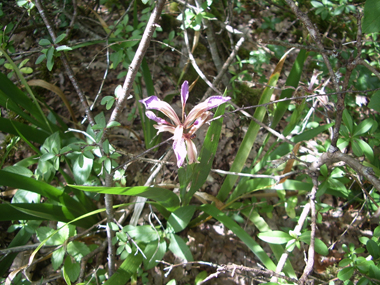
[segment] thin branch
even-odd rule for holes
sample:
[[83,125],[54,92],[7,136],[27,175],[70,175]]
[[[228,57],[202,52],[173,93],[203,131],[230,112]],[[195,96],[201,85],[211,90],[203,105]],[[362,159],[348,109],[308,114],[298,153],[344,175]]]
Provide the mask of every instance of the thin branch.
[[158,21],[164,6],[166,0],[158,0],[154,9],[150,17],[143,35],[140,43],[137,49],[134,57],[129,67],[123,86],[121,94],[118,99],[112,113],[108,123],[115,121],[117,121],[122,111],[125,106],[127,99],[132,89],[133,83],[148,47],[154,32],[158,24]]
[[[306,13],[300,11],[298,7],[294,2],[293,0],[285,0],[290,7],[293,12],[302,23],[304,24],[310,35],[320,50],[325,50],[319,33],[313,23],[311,22]],[[328,57],[326,53],[322,52],[322,56],[323,58],[330,75],[331,76],[335,91],[337,92],[341,89],[339,89],[339,85],[335,74],[333,70],[330,62]]]
[[[87,100],[79,86],[79,85],[71,68],[64,53],[63,54],[62,52],[60,57],[66,72],[66,73],[70,80],[77,93],[83,107],[91,125],[95,125],[95,121],[94,120],[88,104]],[[35,0],[35,4],[46,26],[51,37],[54,42],[56,41],[56,36],[55,32],[52,27],[49,20],[46,16],[43,8],[41,4],[41,0]]]
[[[222,79],[228,68],[235,58],[236,55],[243,43],[244,43],[245,39],[244,37],[241,37],[234,47],[230,55],[226,61],[223,65],[222,68],[214,80],[212,84],[213,86],[217,86]],[[202,99],[203,102],[207,97],[209,97],[211,94],[213,89],[209,88],[206,92]]]

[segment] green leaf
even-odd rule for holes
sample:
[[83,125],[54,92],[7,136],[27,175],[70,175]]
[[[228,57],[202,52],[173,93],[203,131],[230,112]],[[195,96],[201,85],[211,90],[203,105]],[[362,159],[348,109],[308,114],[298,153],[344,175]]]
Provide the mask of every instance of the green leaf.
[[[196,191],[200,189],[206,180],[211,170],[215,155],[217,150],[222,127],[223,123],[223,118],[221,118],[212,122],[207,132],[200,154],[200,163],[195,165],[193,173],[192,182],[190,189],[185,195],[185,198],[183,202],[184,205],[188,204]],[[223,115],[225,110],[225,103],[224,105],[219,106],[214,117]]]
[[359,147],[365,155],[368,160],[372,162],[374,161],[374,153],[372,148],[369,144],[364,141],[360,139],[356,140],[357,139],[353,140],[356,141]]
[[372,95],[369,105],[368,103],[368,107],[378,112],[380,112],[380,90],[376,92]]
[[379,31],[380,31],[380,17],[379,19],[380,11],[380,1],[376,0],[366,0],[364,8],[364,15],[362,23],[362,27],[363,33],[375,33]]
[[193,257],[190,250],[183,239],[177,235],[171,233],[168,235],[169,241],[170,239],[169,250],[175,255],[185,261],[193,261]]
[[90,248],[89,250],[88,246],[81,242],[75,241],[71,241],[67,246],[67,251],[76,261],[76,262],[80,263],[82,258],[85,256],[90,253]]
[[65,51],[72,50],[72,48],[68,46],[64,45],[60,46],[55,49],[58,51]]
[[49,40],[45,39],[41,39],[39,42],[39,46],[40,45],[44,46],[51,45],[51,42]]
[[[252,120],[236,155],[231,167],[229,171],[234,172],[241,172],[250,153],[258,133],[261,126]],[[279,78],[282,67],[286,58],[286,55],[284,55],[279,62],[276,67],[269,79],[268,85],[264,90],[259,101],[259,105],[260,104],[268,103],[273,93],[273,87],[275,87]],[[228,175],[225,180],[218,193],[217,198],[223,202],[231,191],[237,180],[239,176],[233,175]],[[258,121],[263,121],[265,115],[267,111],[266,107],[258,107],[255,111],[254,116]]]
[[60,248],[54,251],[51,258],[52,266],[54,270],[58,270],[58,269],[62,264],[64,259],[65,253],[65,248],[63,247]]
[[285,207],[286,212],[291,219],[292,217],[292,219],[296,217],[295,206],[296,208],[298,200],[297,196],[292,196],[294,197],[290,197],[286,200]]
[[54,62],[53,58],[54,54],[54,47],[50,47],[47,52],[46,57],[47,55],[47,67],[49,71],[52,71],[53,65],[54,67]]
[[351,135],[352,133],[353,135],[353,121],[351,116],[347,110],[348,109],[344,109],[342,118],[345,125],[348,129]]
[[337,277],[341,280],[343,281],[348,280],[351,278],[354,272],[354,268],[352,267],[345,267],[347,268],[343,268],[340,272],[339,270]]
[[370,119],[365,119],[367,120],[362,121],[359,125],[354,128],[353,136],[358,136],[366,133],[371,129],[375,122],[374,120]]
[[258,234],[258,238],[268,243],[275,244],[284,244],[288,242],[294,238],[287,233],[280,231],[268,231],[270,232],[260,233]]
[[[314,243],[315,251],[320,254],[324,256],[327,256],[329,253],[328,247],[319,239],[317,238],[315,238]],[[308,231],[303,233],[300,235],[300,240],[310,245],[311,233],[312,232]]]
[[168,220],[168,224],[175,233],[179,232],[185,229],[188,224],[193,216],[196,209],[196,206],[184,206],[179,208],[171,214]]
[[276,266],[273,262],[268,256],[266,252],[261,248],[259,244],[255,242],[251,236],[244,230],[234,221],[224,213],[212,205],[203,205],[198,208],[201,210],[212,216],[233,232],[237,237],[241,239],[244,243],[257,257],[263,264],[267,269],[275,271],[276,270]]
[[156,266],[159,263],[155,260],[162,260],[166,252],[167,248],[166,242],[162,239],[159,243],[159,244],[155,241],[153,241],[146,245],[144,252],[146,259],[143,260],[145,269],[148,270]]
[[35,63],[36,65],[41,63],[45,58],[46,60],[46,55],[45,54],[41,54],[37,59]]
[[136,226],[128,225],[123,228],[123,232],[127,232],[131,237],[137,240],[139,240],[145,243],[149,243],[156,240],[160,238],[158,233],[155,229],[148,225],[140,226]]
[[63,33],[57,37],[54,43],[57,44],[63,40],[66,36],[66,35],[67,34]]
[[[132,196],[141,196],[156,201],[163,206],[169,211],[174,211],[179,205],[179,200],[178,196],[171,191],[163,188],[155,187],[147,187],[143,186],[131,187],[103,187],[87,186],[69,185],[70,187],[78,189],[84,191],[95,192],[105,194],[123,195]],[[1,180],[1,174],[0,176],[0,182]]]
[[120,266],[117,270],[103,285],[125,285],[137,271],[137,270],[140,266],[143,258],[141,254],[133,255],[135,254],[131,254],[127,256],[127,257]]
[[107,128],[109,128],[121,126],[121,124],[120,123],[116,121],[114,121],[110,122],[108,125],[107,123]]
[[[67,276],[71,282],[75,282],[78,278],[80,273],[80,264],[75,262],[73,264],[70,257],[68,256],[67,256],[64,263],[64,271],[65,271]],[[66,281],[67,283],[67,280]]]
[[370,239],[369,239],[366,244],[366,247],[368,251],[372,256],[374,259],[378,259],[376,258],[380,257],[380,252],[379,245],[374,241]]
[[81,154],[78,157],[75,161],[73,167],[73,171],[75,182],[79,184],[85,184],[87,181],[91,173],[93,165],[93,159],[91,159]]

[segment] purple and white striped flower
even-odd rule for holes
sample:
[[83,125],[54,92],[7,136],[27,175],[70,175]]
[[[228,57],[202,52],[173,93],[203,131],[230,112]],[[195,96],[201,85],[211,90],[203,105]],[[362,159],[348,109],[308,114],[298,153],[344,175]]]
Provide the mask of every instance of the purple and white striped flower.
[[[159,131],[156,133],[165,132],[169,132],[173,134],[173,149],[177,159],[178,168],[182,166],[187,154],[189,164],[197,163],[197,149],[192,139],[194,134],[200,127],[211,119],[213,114],[208,111],[230,100],[230,97],[214,96],[209,97],[203,102],[197,105],[186,115],[185,112],[185,108],[186,102],[189,96],[189,89],[188,82],[184,81],[181,88],[182,118],[179,118],[172,107],[167,103],[154,96],[149,97],[139,101],[144,104],[146,109],[146,116],[150,119],[155,121],[159,124],[153,126]],[[168,117],[171,121],[168,121],[157,116],[151,111],[148,110],[158,110]]]

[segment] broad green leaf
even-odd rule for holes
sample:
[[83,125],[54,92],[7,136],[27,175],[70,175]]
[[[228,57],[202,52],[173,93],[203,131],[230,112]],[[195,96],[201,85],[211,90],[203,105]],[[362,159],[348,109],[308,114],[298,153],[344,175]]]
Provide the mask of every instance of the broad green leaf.
[[158,243],[157,241],[153,241],[146,245],[145,250],[144,248],[144,253],[147,259],[143,260],[145,269],[148,270],[156,266],[159,263],[155,261],[158,260],[162,260],[165,254],[167,249],[167,245],[165,240],[162,240]]
[[67,51],[72,50],[72,48],[68,46],[64,45],[60,46],[55,49],[58,51]]
[[54,65],[54,47],[50,47],[48,50],[46,55],[47,59],[47,67],[49,71],[52,71],[52,69]]
[[109,187],[91,186],[87,186],[69,185],[70,187],[78,189],[83,191],[94,192],[105,194],[123,195],[132,196],[141,196],[156,201],[166,208],[166,209],[170,211],[174,211],[179,205],[179,200],[178,196],[171,191],[163,188],[155,187],[147,187],[143,186],[131,187]]
[[81,242],[75,241],[71,241],[73,242],[68,243],[67,247],[67,251],[76,261],[76,262],[80,263],[81,259],[85,256],[90,253],[90,250],[87,245]]
[[358,136],[366,133],[372,128],[375,123],[375,121],[371,119],[367,119],[363,121],[359,124],[360,125],[354,127],[353,137],[354,136]]
[[193,216],[197,206],[189,205],[188,206],[184,206],[179,208],[173,212],[170,216],[168,220],[168,224],[174,232],[175,233],[179,232],[185,229]]
[[67,256],[64,263],[64,269],[68,277],[71,282],[75,282],[78,278],[80,273],[80,264],[76,262],[72,262],[70,257],[68,256]]
[[370,239],[369,239],[366,244],[366,247],[368,251],[372,256],[374,259],[378,259],[376,258],[380,257],[380,249],[378,244],[374,241]]
[[380,11],[380,1],[376,0],[366,0],[364,8],[364,16],[362,21],[362,25],[363,33],[375,33],[380,31],[380,17],[379,19]]
[[287,233],[280,231],[268,231],[270,232],[260,233],[258,234],[258,238],[268,243],[275,244],[284,244],[288,242],[294,238]]
[[57,37],[54,43],[57,44],[63,40],[66,36],[66,35],[67,34],[63,33]]
[[359,143],[357,143],[361,140],[360,139],[356,139],[356,138],[352,140],[351,143],[352,148],[353,152],[356,156],[360,156],[359,157],[363,155],[363,151],[359,145]]
[[183,239],[177,235],[171,233],[168,235],[169,241],[170,239],[169,249],[173,254],[185,261],[193,261],[193,257],[190,250]]
[[65,255],[65,249],[66,248],[62,247],[53,252],[51,259],[52,266],[54,270],[58,270],[58,268],[62,265]]
[[51,45],[51,42],[49,40],[45,39],[41,39],[39,42],[39,46],[40,45],[44,46]]
[[[320,239],[316,238],[315,239],[315,245],[314,243],[315,251],[318,253],[324,256],[327,256],[329,253],[329,251],[327,247]],[[308,231],[303,233],[300,235],[300,240],[310,245],[311,233],[312,232]]]
[[297,206],[298,200],[297,196],[293,196],[288,198],[285,203],[285,208],[286,212],[291,219],[295,218],[296,216],[295,207]]
[[380,112],[380,90],[379,90],[373,94],[371,98],[369,105],[368,103],[368,108],[370,108],[378,112]]
[[[85,184],[87,181],[91,173],[93,165],[93,159],[88,158],[83,155],[81,153],[75,161],[73,167],[73,171],[75,182],[78,184]],[[82,162],[82,165],[80,165],[80,162]]]
[[354,141],[358,142],[357,143],[359,147],[363,152],[368,160],[372,162],[374,161],[374,153],[372,147],[366,142],[360,139]]
[[139,240],[145,243],[150,243],[148,242],[154,241],[160,238],[160,237],[157,231],[149,225],[139,226],[128,225],[123,228],[123,232],[127,232],[131,237],[137,240]]
[[339,270],[337,277],[340,279],[338,280],[346,281],[344,280],[349,280],[352,276],[354,272],[354,267],[347,267],[345,268],[343,268],[340,272]]
[[241,239],[244,243],[257,257],[263,264],[267,269],[275,271],[276,267],[272,260],[268,256],[266,252],[261,248],[259,244],[255,242],[251,236],[245,231],[234,221],[224,213],[212,205],[203,205],[198,208],[201,210],[212,216],[233,232],[237,237]]
[[137,270],[140,266],[142,262],[143,258],[141,254],[140,254],[135,255],[131,254],[127,256],[127,257],[120,266],[117,270],[103,285],[125,285],[137,271]]
[[348,109],[344,109],[342,117],[342,119],[345,125],[348,129],[351,135],[352,134],[353,134],[354,129],[353,128],[353,121],[351,116],[347,110]]

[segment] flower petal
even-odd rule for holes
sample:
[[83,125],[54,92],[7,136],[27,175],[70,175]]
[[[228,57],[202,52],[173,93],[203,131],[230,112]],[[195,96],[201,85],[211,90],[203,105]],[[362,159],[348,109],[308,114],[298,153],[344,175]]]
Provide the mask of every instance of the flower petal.
[[191,126],[190,126],[191,128],[189,132],[190,135],[192,135],[206,122],[212,118],[213,113],[208,111],[205,111],[201,116],[197,118]]
[[184,120],[185,116],[185,107],[187,100],[189,96],[189,90],[188,81],[184,81],[181,88],[181,94],[182,112],[182,121]]
[[161,100],[155,96],[151,96],[149,97],[139,101],[145,105],[146,109],[151,109],[158,110],[164,114],[173,121],[176,125],[180,125],[180,121],[177,115],[174,110],[168,103]]
[[185,160],[186,156],[186,149],[185,142],[183,138],[183,128],[180,124],[175,130],[173,138],[173,149],[177,159],[177,166],[180,167],[182,166]]
[[146,111],[146,113],[145,113],[148,118],[157,122],[158,123],[163,124],[170,125],[167,121],[161,118],[156,116],[152,111]]
[[163,132],[169,132],[173,134],[175,133],[175,127],[170,125],[164,125],[161,124],[157,125],[153,125],[154,128],[158,130],[157,134]]
[[230,100],[232,98],[230,97],[216,96],[212,96],[208,98],[203,102],[197,105],[191,110],[186,119],[183,126],[187,127],[195,120],[202,115],[202,113],[218,106]]
[[199,163],[197,159],[197,150],[195,145],[191,139],[186,139],[187,153],[189,161],[189,164],[195,163]]

